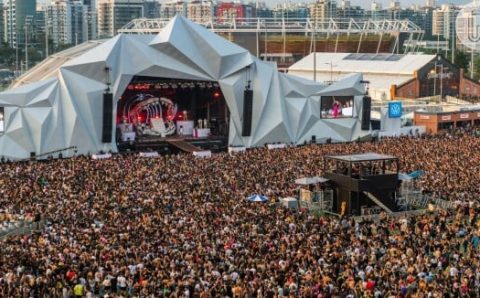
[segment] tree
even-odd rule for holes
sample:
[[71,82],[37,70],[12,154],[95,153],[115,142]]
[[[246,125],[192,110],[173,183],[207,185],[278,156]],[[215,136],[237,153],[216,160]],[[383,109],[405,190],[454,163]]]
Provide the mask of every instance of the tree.
[[72,44],[67,44],[59,43],[55,48],[55,52],[59,52],[67,49],[73,46]]
[[470,58],[468,54],[466,52],[462,51],[457,51],[455,54],[455,65],[460,68],[463,68],[467,73],[469,68],[470,62]]
[[480,57],[475,57],[474,60],[474,66],[473,71],[474,69],[474,74],[473,78],[476,80],[479,80],[480,78]]

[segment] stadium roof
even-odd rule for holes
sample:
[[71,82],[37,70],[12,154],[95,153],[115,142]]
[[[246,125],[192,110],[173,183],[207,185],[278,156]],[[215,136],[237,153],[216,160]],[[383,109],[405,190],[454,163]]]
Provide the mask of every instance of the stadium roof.
[[[336,73],[342,72],[347,73],[380,74],[403,75],[413,75],[413,73],[421,68],[434,59],[437,55],[415,54],[407,54],[403,55],[393,54],[378,54],[326,53],[316,53],[317,72],[328,72],[333,71]],[[313,65],[314,55],[312,53],[291,66],[288,71],[309,71],[313,72]]]

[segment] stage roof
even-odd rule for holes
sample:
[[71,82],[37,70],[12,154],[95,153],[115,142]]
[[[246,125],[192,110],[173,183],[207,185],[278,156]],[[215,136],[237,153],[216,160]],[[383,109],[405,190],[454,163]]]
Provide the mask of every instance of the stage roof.
[[339,161],[350,162],[359,162],[374,161],[393,160],[397,160],[398,158],[394,156],[381,154],[377,153],[360,153],[362,154],[343,155],[327,156],[328,159],[339,160]]
[[55,77],[59,68],[67,62],[87,52],[101,44],[107,40],[91,40],[76,46],[51,55],[40,63],[18,78],[13,82],[10,88],[14,88],[25,84],[32,83],[43,80]]

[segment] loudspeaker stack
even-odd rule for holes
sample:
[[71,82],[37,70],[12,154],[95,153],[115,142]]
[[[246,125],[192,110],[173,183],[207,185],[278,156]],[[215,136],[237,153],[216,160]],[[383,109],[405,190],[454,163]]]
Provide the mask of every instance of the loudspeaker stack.
[[242,135],[243,137],[247,137],[251,135],[252,118],[253,102],[253,91],[247,88],[244,92],[244,96],[243,115],[243,120]]
[[102,142],[104,143],[108,143],[112,142],[113,110],[113,97],[112,93],[106,91],[103,95],[103,116],[102,137]]

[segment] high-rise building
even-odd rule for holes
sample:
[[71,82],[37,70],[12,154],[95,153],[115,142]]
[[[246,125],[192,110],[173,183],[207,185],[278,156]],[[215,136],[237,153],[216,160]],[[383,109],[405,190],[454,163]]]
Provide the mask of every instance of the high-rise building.
[[348,19],[361,20],[365,18],[366,12],[364,9],[359,6],[352,6],[349,0],[342,0],[337,8],[336,13],[336,18],[339,19]]
[[384,9],[381,3],[375,1],[375,0],[372,2],[371,9],[371,10],[369,14],[369,18],[370,18],[373,20],[378,20],[391,19],[391,11]]
[[215,16],[218,21],[227,21],[236,20],[237,22],[241,22],[250,19],[254,17],[254,9],[252,5],[232,2],[219,2],[215,7]]
[[429,7],[433,8],[436,7],[436,0],[426,0],[426,5],[424,6]]
[[448,40],[452,39],[455,35],[455,20],[459,12],[458,8],[450,4],[446,4],[441,6],[441,8],[434,10],[432,14],[432,35],[441,37]]
[[167,1],[163,2],[160,8],[160,17],[168,19],[173,18],[176,14],[184,16],[188,15],[187,14],[187,2],[183,1],[177,1],[173,0],[175,1]]
[[286,2],[288,3],[277,4],[277,6],[273,8],[272,13],[273,11],[273,18],[280,21],[283,19],[286,20],[299,19],[305,19],[310,17],[310,11],[309,7],[302,3],[298,3]]
[[55,45],[64,44],[70,44],[75,45],[87,41],[89,37],[88,30],[88,19],[87,21],[88,7],[81,1],[56,1],[48,5],[46,11],[46,19],[48,24],[47,28],[49,36]]
[[96,12],[97,16],[97,21],[98,37],[101,38],[110,37],[116,35],[117,31],[133,19],[145,17],[145,0],[99,0],[97,4],[97,8]]
[[33,30],[33,22],[36,11],[36,0],[6,0],[3,2],[4,8],[4,29],[4,39],[10,46],[15,48],[17,45],[25,44],[25,33],[31,34]]
[[310,19],[314,22],[325,22],[329,20],[331,18],[335,18],[337,8],[336,1],[332,0],[317,0],[317,1],[311,4],[309,8],[310,10]]
[[401,8],[400,1],[396,0],[391,0],[390,2],[389,9],[394,10],[401,10]]
[[5,34],[5,28],[4,19],[3,14],[4,16],[4,6],[3,2],[1,3],[0,4],[0,10],[2,13],[0,19],[0,42],[4,42]]
[[255,13],[257,18],[272,18],[273,16],[273,10],[266,6],[265,2],[263,2],[257,1],[255,4]]
[[349,0],[341,0],[340,4],[338,6],[339,9],[350,9],[351,7],[351,1]]
[[37,4],[36,13],[34,19],[34,28],[33,37],[35,42],[37,43],[40,41],[39,38],[45,38],[46,18],[46,5],[44,4]]
[[207,23],[211,21],[213,16],[214,7],[212,1],[208,0],[194,0],[187,4],[187,16],[190,20],[201,23]]
[[160,18],[160,4],[158,1],[154,0],[146,0],[145,3],[145,17],[148,18]]

